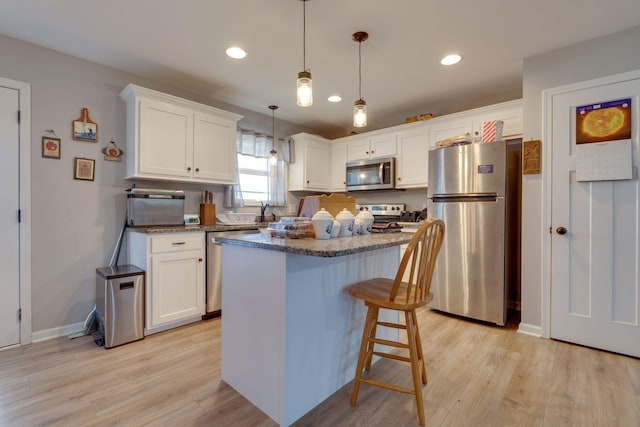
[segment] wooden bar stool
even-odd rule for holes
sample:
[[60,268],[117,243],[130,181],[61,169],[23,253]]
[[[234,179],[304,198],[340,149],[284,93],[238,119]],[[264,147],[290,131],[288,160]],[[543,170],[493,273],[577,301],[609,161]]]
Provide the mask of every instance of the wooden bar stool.
[[[383,278],[375,278],[363,281],[348,286],[344,289],[355,298],[362,299],[368,308],[356,370],[350,404],[355,407],[361,382],[399,392],[413,394],[416,400],[419,423],[425,426],[424,408],[422,394],[422,385],[427,383],[427,379],[420,336],[416,316],[416,309],[429,303],[433,299],[430,289],[434,266],[443,240],[445,228],[443,221],[436,219],[429,219],[419,228],[410,242],[400,263],[395,279]],[[373,355],[410,363],[413,380],[413,390],[389,383],[362,377],[363,368],[369,372]],[[377,339],[376,332],[378,326],[407,330],[408,343]],[[379,308],[401,311],[405,316],[405,324],[378,321]],[[408,357],[400,354],[380,352],[373,349],[375,344],[390,346],[408,350]],[[409,282],[401,282],[406,268],[410,268]]]

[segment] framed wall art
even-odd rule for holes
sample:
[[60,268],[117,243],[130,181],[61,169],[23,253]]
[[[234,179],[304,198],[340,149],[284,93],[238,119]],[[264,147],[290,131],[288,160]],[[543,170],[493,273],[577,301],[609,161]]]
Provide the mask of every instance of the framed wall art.
[[95,159],[80,158],[76,157],[74,160],[74,179],[81,180],[93,181],[95,172]]
[[72,122],[72,136],[73,140],[87,142],[91,142],[98,143],[98,125],[90,119],[88,109],[86,108],[82,108],[80,117]]
[[61,147],[61,140],[58,138],[43,136],[42,139],[42,157],[47,158],[60,159]]

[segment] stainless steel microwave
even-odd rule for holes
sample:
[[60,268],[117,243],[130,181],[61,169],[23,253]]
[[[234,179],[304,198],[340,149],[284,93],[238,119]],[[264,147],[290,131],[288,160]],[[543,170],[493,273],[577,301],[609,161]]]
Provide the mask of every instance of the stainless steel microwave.
[[346,164],[346,191],[370,190],[391,189],[395,188],[395,171],[396,161],[395,157],[376,158],[378,159],[363,160],[350,162]]

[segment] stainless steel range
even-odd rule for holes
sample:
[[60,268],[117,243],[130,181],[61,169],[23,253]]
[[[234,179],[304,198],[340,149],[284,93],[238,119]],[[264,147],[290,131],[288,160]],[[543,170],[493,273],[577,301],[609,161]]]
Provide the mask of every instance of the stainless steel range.
[[365,210],[370,212],[374,217],[374,223],[384,223],[401,221],[403,211],[405,210],[405,204],[374,204],[372,205],[356,205],[356,210],[358,211]]

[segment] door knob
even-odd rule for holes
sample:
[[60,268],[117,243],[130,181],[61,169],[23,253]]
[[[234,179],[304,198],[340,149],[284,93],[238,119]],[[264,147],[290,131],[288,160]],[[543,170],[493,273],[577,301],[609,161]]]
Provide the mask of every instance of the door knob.
[[567,229],[564,227],[561,226],[556,229],[556,233],[560,235],[565,235],[567,233]]

